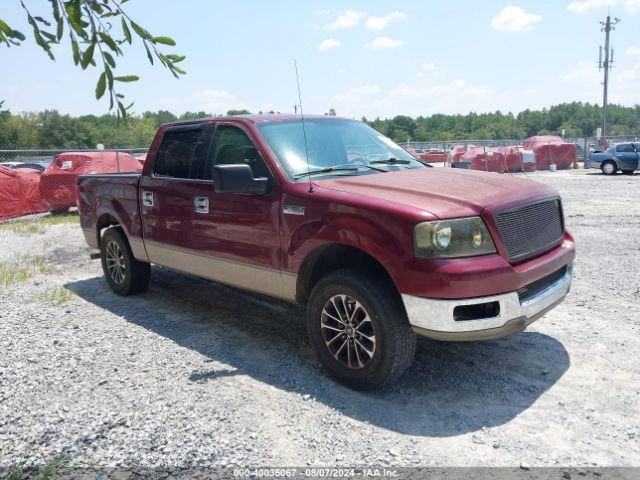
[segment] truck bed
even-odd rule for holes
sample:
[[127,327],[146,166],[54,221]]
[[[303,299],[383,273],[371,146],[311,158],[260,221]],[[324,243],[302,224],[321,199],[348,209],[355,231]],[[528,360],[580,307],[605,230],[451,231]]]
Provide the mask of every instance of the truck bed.
[[80,175],[77,180],[78,192],[78,208],[82,228],[89,245],[95,248],[99,248],[99,240],[96,234],[101,228],[115,221],[124,229],[127,236],[142,238],[142,229],[138,196],[138,188],[141,175],[137,173],[115,173],[111,174]]

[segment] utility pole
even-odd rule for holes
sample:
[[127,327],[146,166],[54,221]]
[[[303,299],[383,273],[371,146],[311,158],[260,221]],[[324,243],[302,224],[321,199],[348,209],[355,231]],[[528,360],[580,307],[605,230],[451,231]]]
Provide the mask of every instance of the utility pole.
[[607,119],[608,91],[609,72],[612,67],[614,59],[614,52],[610,45],[610,32],[615,29],[615,25],[621,21],[618,17],[611,21],[610,15],[607,14],[606,21],[600,23],[602,27],[600,31],[605,31],[604,62],[603,59],[603,50],[601,45],[599,52],[599,59],[598,66],[599,70],[605,69],[604,70],[603,113],[602,136],[606,141]]

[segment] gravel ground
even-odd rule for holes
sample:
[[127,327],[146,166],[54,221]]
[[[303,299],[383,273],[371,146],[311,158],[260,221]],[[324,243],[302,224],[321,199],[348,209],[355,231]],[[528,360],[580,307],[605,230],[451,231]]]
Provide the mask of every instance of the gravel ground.
[[54,225],[42,233],[22,234],[0,231],[0,261],[10,262],[19,254],[44,255],[45,263],[30,279],[0,289],[0,468],[17,464],[44,464],[61,455],[76,465],[163,467],[231,465],[302,466],[308,465],[533,466],[640,466],[640,289],[639,241],[640,226],[640,175],[608,177],[580,170],[528,175],[558,188],[564,199],[566,220],[579,245],[574,285],[567,300],[524,332],[500,340],[456,344],[419,339],[415,363],[400,381],[380,393],[357,393],[327,379],[308,346],[302,322],[303,310],[156,267],[149,292],[136,297],[118,298],[107,289],[98,261],[90,261],[78,225]]

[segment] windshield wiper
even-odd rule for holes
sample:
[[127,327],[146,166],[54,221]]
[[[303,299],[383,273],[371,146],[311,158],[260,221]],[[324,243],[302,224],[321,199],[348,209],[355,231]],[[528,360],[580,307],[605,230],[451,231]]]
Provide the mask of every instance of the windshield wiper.
[[[323,169],[304,172],[294,175],[294,178],[299,178],[303,176],[307,176],[334,172],[347,171],[357,171],[358,169],[363,167],[372,169],[377,171],[384,172],[388,172],[388,170],[383,169],[362,163],[363,164],[353,164],[350,163],[346,164],[340,164],[329,167]],[[352,167],[348,167],[347,165],[353,165]]]
[[335,167],[328,167],[323,169],[304,172],[294,175],[294,178],[319,174],[323,174],[327,173],[345,171],[357,171],[359,168]]
[[394,157],[391,157],[385,160],[375,160],[370,162],[370,164],[399,164],[403,165],[412,163],[408,160],[401,160]]

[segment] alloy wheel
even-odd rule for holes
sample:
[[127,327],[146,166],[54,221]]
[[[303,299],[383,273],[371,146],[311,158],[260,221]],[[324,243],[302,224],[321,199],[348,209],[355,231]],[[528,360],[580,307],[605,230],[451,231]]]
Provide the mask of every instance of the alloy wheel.
[[105,257],[107,269],[110,277],[116,284],[122,284],[125,278],[126,271],[124,255],[122,250],[117,242],[113,241],[108,241],[106,248]]
[[362,304],[352,297],[343,294],[333,296],[326,301],[321,314],[321,331],[325,345],[334,358],[344,366],[350,369],[360,369],[366,367],[372,360],[376,350],[376,341],[375,328],[368,313]]

